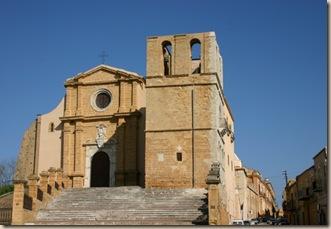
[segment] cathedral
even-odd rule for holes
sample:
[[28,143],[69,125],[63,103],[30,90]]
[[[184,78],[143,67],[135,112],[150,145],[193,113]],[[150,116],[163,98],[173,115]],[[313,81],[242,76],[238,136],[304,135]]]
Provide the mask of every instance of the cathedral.
[[147,37],[146,68],[146,76],[142,76],[137,73],[107,65],[100,65],[67,79],[64,84],[65,94],[57,106],[47,114],[38,115],[24,134],[17,162],[14,184],[12,219],[12,224],[19,225],[26,223],[54,225],[65,224],[141,225],[170,224],[178,225],[195,224],[228,224],[235,219],[252,219],[272,211],[275,207],[275,195],[271,183],[257,171],[244,167],[235,152],[234,117],[223,91],[223,63],[215,32],[199,33]]
[[64,84],[66,90],[63,98],[51,113],[39,115],[26,131],[22,141],[15,175],[16,179],[26,180],[29,174],[38,174],[51,168],[61,169],[70,179],[70,187],[102,187],[125,186],[184,188],[206,188],[206,177],[212,161],[219,161],[221,166],[221,178],[226,180],[228,170],[234,177],[234,168],[240,161],[234,152],[234,120],[223,91],[223,74],[222,59],[214,31],[205,33],[183,34],[164,36],[152,36],[147,38],[146,77],[133,72],[106,65],[100,65],[67,79]]

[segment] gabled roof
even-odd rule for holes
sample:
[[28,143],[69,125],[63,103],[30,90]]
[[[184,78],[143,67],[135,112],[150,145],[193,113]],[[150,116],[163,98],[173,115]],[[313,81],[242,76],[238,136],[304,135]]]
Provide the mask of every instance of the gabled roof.
[[121,75],[122,76],[139,80],[140,81],[144,82],[144,78],[138,74],[134,72],[132,72],[122,69],[107,65],[102,64],[97,66],[82,73],[78,73],[78,74],[66,80],[66,83],[70,83],[75,81],[79,81],[77,80],[80,79],[92,74],[100,70],[108,71],[108,72]]
[[325,146],[320,152],[316,154],[313,158],[314,159],[322,153],[326,153],[325,154],[327,158],[327,147]]

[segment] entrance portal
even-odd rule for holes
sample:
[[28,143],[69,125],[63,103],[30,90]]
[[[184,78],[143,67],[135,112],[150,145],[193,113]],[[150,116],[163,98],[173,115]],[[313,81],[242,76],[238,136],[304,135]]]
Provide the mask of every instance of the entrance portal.
[[108,155],[104,152],[100,151],[95,154],[92,159],[91,166],[91,182],[90,187],[109,187],[110,185],[109,186],[110,161]]

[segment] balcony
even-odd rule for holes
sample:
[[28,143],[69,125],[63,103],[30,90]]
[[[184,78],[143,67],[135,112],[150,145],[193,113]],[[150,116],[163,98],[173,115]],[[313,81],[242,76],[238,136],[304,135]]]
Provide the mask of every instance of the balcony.
[[300,190],[298,193],[298,200],[303,201],[307,200],[312,197],[313,193],[312,195],[312,189],[308,188],[304,189],[306,190]]
[[323,190],[322,186],[321,186],[320,182],[314,181],[312,184],[312,191],[315,192],[322,192]]
[[296,211],[296,208],[297,210],[295,203],[294,205],[293,200],[289,200],[291,201],[289,202],[284,201],[282,206],[285,212],[286,211],[291,212]]

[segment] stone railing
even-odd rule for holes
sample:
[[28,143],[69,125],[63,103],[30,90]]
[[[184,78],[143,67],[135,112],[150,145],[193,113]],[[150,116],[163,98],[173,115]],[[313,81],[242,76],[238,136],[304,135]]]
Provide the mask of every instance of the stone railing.
[[225,207],[222,203],[222,199],[221,193],[222,195],[222,190],[220,176],[220,162],[216,161],[212,163],[212,164],[207,177],[206,182],[208,186],[208,220],[209,225],[225,225],[229,224],[229,216],[226,210],[226,205]]
[[12,212],[12,208],[0,208],[0,225],[10,225],[11,221]]
[[14,180],[13,206],[12,211],[12,225],[21,225],[28,222],[33,222],[36,216],[37,211],[44,206],[64,189],[70,187],[70,180],[68,176],[64,175],[62,169],[56,169],[52,167],[47,171],[40,172],[39,176],[33,174],[28,177],[28,181],[22,180]]

